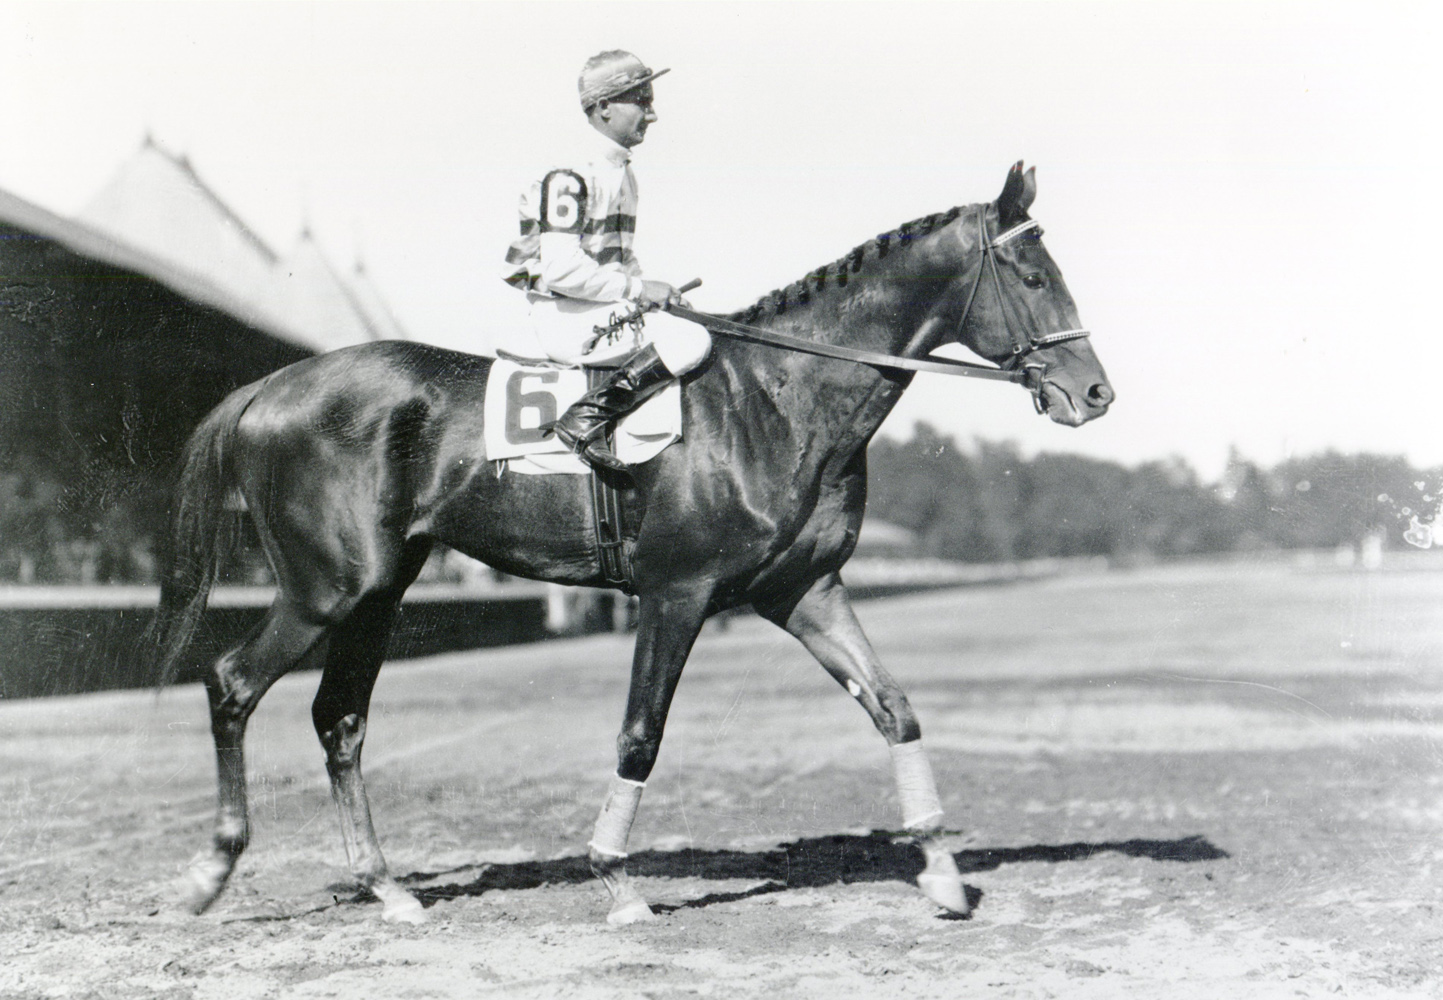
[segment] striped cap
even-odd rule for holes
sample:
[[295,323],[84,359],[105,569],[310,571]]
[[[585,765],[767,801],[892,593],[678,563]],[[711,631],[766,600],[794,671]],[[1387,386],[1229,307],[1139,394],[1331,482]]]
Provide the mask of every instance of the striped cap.
[[610,50],[595,55],[586,62],[578,80],[578,87],[582,108],[588,109],[599,101],[617,96],[667,73],[669,69],[654,71],[642,63],[637,56],[622,50]]

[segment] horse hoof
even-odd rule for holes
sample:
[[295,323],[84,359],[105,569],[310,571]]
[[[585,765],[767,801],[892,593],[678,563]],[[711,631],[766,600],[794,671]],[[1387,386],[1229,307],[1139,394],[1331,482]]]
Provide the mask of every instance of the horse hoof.
[[918,887],[928,899],[955,914],[966,915],[970,913],[970,909],[962,882],[957,876],[942,874],[932,874],[924,873],[917,876]]
[[408,904],[387,905],[383,910],[382,917],[386,923],[402,923],[414,925],[426,924],[428,918],[421,904],[414,899]]
[[185,878],[176,887],[174,893],[175,900],[174,909],[192,916],[200,916],[206,913],[219,895],[219,890],[213,890],[196,884]]
[[192,863],[185,873],[174,882],[173,893],[177,908],[196,916],[204,914],[219,896],[225,884],[229,869],[207,859]]
[[646,902],[640,899],[619,904],[612,909],[606,918],[609,925],[620,926],[655,920],[655,916]]
[[383,903],[382,918],[384,922],[417,925],[426,923],[428,918],[420,901],[403,889],[398,886],[386,890],[373,887],[373,892],[380,897]]

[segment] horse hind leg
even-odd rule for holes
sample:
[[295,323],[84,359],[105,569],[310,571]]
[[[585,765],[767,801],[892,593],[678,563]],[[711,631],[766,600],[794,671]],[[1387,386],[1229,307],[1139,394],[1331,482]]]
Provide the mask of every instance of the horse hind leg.
[[261,623],[244,642],[218,658],[205,679],[218,767],[218,806],[211,846],[194,857],[178,886],[182,905],[196,915],[205,912],[220,895],[250,839],[243,743],[248,720],[262,697],[277,679],[304,661],[324,654],[326,625],[307,620],[281,596],[269,610]]
[[862,705],[888,744],[902,809],[903,825],[925,857],[925,869],[918,877],[918,887],[929,899],[953,913],[965,915],[971,910],[952,854],[941,841],[943,814],[931,767],[921,742],[921,728],[903,691],[882,666],[856,618],[840,576],[831,573],[815,582],[797,601],[757,610],[800,640],[826,670]]
[[421,902],[395,881],[389,872],[375,832],[361,770],[361,752],[365,737],[370,699],[399,606],[403,587],[367,597],[332,634],[319,689],[312,706],[313,723],[325,753],[332,795],[338,811],[349,866],[358,883],[382,901],[384,921],[422,924],[426,919]]

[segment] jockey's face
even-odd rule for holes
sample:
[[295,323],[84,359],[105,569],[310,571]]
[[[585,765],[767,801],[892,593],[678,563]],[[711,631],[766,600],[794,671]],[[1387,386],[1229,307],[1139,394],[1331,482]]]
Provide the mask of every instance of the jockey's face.
[[648,83],[610,99],[601,101],[594,107],[590,119],[593,126],[623,147],[631,148],[643,142],[647,128],[658,119],[653,106],[653,89]]

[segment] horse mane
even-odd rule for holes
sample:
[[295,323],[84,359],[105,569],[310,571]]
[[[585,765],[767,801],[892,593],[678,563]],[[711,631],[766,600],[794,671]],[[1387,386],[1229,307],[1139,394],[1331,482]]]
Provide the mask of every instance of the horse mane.
[[880,260],[895,250],[905,250],[916,240],[955,220],[963,212],[960,206],[909,221],[854,248],[846,255],[809,273],[797,281],[768,293],[748,308],[732,313],[728,318],[734,321],[748,323],[785,314],[789,307],[807,305],[815,294],[846,286],[851,275],[859,273],[868,260]]

